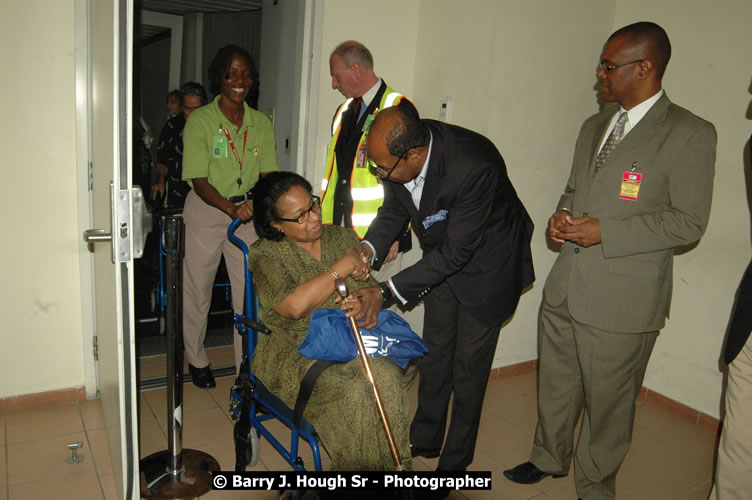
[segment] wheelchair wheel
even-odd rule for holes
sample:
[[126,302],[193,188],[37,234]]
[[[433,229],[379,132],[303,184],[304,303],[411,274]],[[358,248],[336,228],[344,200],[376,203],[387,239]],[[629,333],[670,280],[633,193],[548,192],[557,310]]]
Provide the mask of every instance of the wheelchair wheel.
[[254,428],[250,428],[250,437],[251,445],[249,465],[252,467],[258,464],[260,452],[260,447],[258,429]]

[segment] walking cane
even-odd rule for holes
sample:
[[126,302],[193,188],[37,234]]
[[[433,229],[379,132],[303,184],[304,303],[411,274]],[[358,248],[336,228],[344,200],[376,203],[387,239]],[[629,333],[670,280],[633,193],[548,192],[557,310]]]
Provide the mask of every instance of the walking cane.
[[[367,353],[362,340],[359,329],[354,318],[350,317],[349,321],[354,337],[356,341],[364,369],[372,387],[380,418],[384,427],[389,445],[396,467],[397,471],[404,471],[387,416],[384,410],[379,391],[374,378],[371,368]],[[344,278],[340,278],[335,281],[335,287],[339,295],[344,299],[349,295],[346,283]]]

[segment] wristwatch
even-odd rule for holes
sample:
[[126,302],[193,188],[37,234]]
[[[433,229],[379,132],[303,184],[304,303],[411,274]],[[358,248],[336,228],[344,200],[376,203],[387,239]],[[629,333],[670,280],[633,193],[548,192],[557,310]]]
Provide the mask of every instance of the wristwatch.
[[394,297],[392,292],[387,282],[379,282],[379,288],[383,297],[384,301],[382,307],[385,309],[391,307],[394,303]]

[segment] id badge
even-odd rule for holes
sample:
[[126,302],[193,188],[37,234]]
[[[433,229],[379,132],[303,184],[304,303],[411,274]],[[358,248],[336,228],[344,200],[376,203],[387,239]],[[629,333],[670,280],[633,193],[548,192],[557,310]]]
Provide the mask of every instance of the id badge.
[[641,182],[643,174],[629,171],[625,171],[623,175],[619,198],[624,200],[637,201]]
[[213,158],[227,158],[227,143],[225,138],[220,136],[214,136],[213,141]]
[[365,142],[360,146],[357,153],[356,164],[356,168],[365,168],[367,165],[367,146]]
[[362,132],[364,133],[368,133],[371,125],[374,120],[374,114],[372,114],[367,117],[365,122],[362,128]]

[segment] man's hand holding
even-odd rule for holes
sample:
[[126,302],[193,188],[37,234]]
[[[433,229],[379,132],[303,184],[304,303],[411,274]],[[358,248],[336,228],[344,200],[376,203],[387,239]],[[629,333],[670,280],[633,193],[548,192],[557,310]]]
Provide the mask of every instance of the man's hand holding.
[[600,221],[596,218],[588,216],[571,219],[568,225],[564,226],[559,233],[562,239],[570,241],[584,247],[589,247],[601,243]]
[[550,218],[548,222],[548,229],[549,237],[553,242],[562,244],[566,241],[562,234],[562,230],[571,223],[572,217],[570,212],[566,210],[557,210]]
[[[342,303],[340,308],[345,311],[347,317],[352,317],[358,322],[360,327],[371,329],[377,326],[378,322],[378,314],[383,303],[383,297],[378,287],[366,287],[358,290],[350,294]],[[360,308],[353,307],[352,301],[360,301]]]

